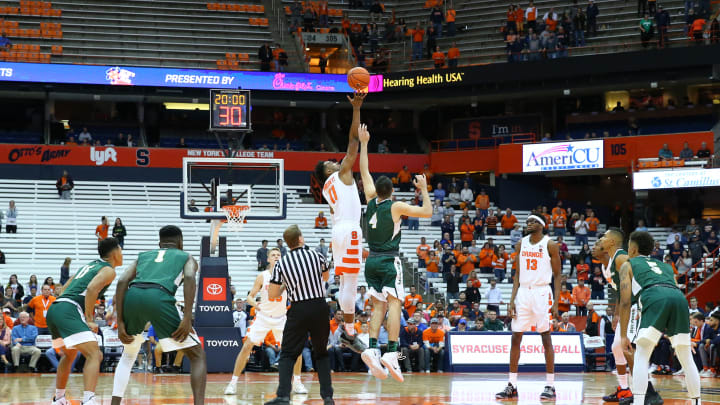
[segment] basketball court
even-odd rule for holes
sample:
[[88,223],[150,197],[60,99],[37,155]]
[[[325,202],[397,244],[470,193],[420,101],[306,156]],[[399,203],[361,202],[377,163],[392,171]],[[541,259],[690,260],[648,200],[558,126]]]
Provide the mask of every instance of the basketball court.
[[[511,404],[540,404],[539,397],[544,385],[544,373],[521,373],[519,377],[520,401],[495,401],[494,394],[506,385],[506,373],[482,373],[406,374],[404,384],[389,379],[381,382],[364,373],[334,373],[332,377],[335,391],[335,400],[338,405],[372,404],[383,405],[486,404],[502,403]],[[193,402],[188,375],[133,373],[123,404],[131,405],[168,404],[188,404]],[[238,380],[238,394],[234,396],[224,396],[223,391],[229,379],[229,374],[209,374],[206,395],[206,404],[244,405],[261,404],[275,397],[278,375],[274,373],[245,373]],[[557,404],[603,404],[602,397],[617,383],[613,373],[556,373]],[[2,375],[0,390],[0,404],[27,405],[46,405],[54,390],[54,374],[32,375],[31,374]],[[651,380],[668,405],[687,403],[683,377],[659,376]],[[322,404],[315,375],[303,372],[302,379],[309,391],[310,395],[294,395],[291,404]],[[702,379],[702,394],[703,404],[720,404],[720,387],[715,379]],[[112,390],[113,374],[101,374],[96,394],[100,404],[109,404]],[[82,392],[82,374],[71,375],[68,386],[68,392],[75,393]],[[73,405],[80,403],[74,397]]]

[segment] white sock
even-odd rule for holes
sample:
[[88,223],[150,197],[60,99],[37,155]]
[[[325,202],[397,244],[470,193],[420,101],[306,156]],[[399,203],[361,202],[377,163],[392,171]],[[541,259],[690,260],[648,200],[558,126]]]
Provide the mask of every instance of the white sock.
[[678,359],[685,373],[685,380],[687,387],[687,391],[691,399],[692,398],[700,398],[701,391],[700,388],[700,378],[692,356],[690,346],[686,345],[678,345],[674,347]]
[[513,385],[514,387],[517,386],[517,373],[514,373],[510,372],[509,375],[509,383]]
[[546,385],[549,386],[554,386],[554,377],[555,377],[554,373],[546,373]]
[[301,381],[301,377],[299,376],[294,376],[293,378],[293,382],[296,383],[300,383]]
[[624,389],[628,388],[628,374],[626,373],[624,374],[618,374],[617,377],[618,383],[621,388]]
[[353,336],[356,334],[355,327],[354,329],[354,324],[346,323],[345,324],[345,330],[348,335]]
[[134,342],[128,345],[124,345],[123,352],[117,365],[115,371],[112,396],[122,398],[129,382],[130,375],[141,346],[143,342],[141,338],[135,337]]
[[83,399],[82,403],[84,403],[89,402],[94,396],[95,398],[95,393],[90,391],[84,391],[83,395]]
[[231,382],[232,384],[236,384],[238,380],[238,377],[234,375],[231,378]]
[[65,396],[65,389],[56,389],[55,395],[55,399],[59,399]]
[[648,368],[649,360],[656,344],[656,342],[648,339],[639,339],[636,345],[636,349],[634,357],[635,361],[633,368],[633,382],[632,389],[634,400],[633,402],[639,404],[644,404],[644,400],[648,385]]

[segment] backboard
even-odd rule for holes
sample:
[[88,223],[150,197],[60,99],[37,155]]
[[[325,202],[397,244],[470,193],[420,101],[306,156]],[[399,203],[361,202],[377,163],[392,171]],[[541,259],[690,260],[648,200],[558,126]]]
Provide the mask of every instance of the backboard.
[[246,158],[201,158],[192,157],[183,159],[183,187],[180,198],[180,216],[185,219],[226,219],[221,207],[227,205],[249,205],[252,209],[245,219],[260,219],[269,220],[284,219],[286,215],[286,198],[284,186],[284,161],[280,159]]

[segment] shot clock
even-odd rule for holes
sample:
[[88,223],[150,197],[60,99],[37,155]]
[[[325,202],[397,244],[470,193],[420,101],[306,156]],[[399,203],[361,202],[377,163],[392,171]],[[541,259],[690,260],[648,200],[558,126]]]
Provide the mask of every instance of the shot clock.
[[251,129],[250,108],[250,90],[234,90],[210,89],[210,130],[228,130],[247,131]]

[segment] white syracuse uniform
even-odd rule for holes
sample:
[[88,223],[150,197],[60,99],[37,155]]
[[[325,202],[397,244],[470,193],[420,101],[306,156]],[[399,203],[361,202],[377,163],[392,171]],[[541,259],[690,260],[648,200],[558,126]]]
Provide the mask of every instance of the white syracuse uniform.
[[547,245],[550,239],[546,234],[537,244],[531,244],[529,235],[522,239],[520,253],[517,259],[519,263],[518,271],[519,285],[515,300],[516,318],[512,320],[512,332],[526,332],[534,329],[540,333],[548,331],[550,327],[550,320],[549,311],[552,305],[553,298],[550,283],[553,275],[550,256]]
[[362,260],[362,230],[360,226],[361,212],[361,205],[358,190],[354,181],[350,186],[345,184],[339,179],[339,171],[332,174],[326,181],[323,188],[323,195],[332,209],[332,251],[335,271],[335,275],[356,274],[360,272]]
[[247,338],[256,346],[262,345],[268,332],[272,330],[275,341],[282,342],[284,325],[285,327],[287,308],[287,292],[283,290],[281,298],[274,300],[269,300],[268,289],[271,278],[271,271],[265,270],[260,274],[263,278],[262,287],[260,291],[260,301],[256,308],[256,315],[255,320],[248,329]]

